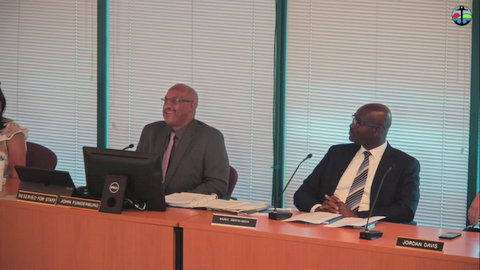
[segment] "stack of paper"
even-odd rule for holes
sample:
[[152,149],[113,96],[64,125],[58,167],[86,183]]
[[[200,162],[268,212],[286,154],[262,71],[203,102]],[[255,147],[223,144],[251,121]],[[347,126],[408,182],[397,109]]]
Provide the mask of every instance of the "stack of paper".
[[266,203],[256,202],[251,202],[235,200],[229,200],[217,199],[216,194],[210,195],[183,192],[181,193],[176,193],[165,196],[166,201],[169,206],[177,207],[190,208],[204,208],[210,210],[227,212],[232,213],[251,213],[263,210],[268,208],[268,205]]
[[209,210],[216,211],[220,211],[239,214],[240,213],[254,213],[268,208],[268,205],[265,203],[257,202],[253,202],[234,200],[224,200],[219,199],[210,201],[202,205]]
[[183,192],[181,193],[175,193],[165,196],[166,203],[170,206],[177,207],[192,208],[199,207],[199,205],[203,204],[209,201],[216,200],[218,195],[214,194],[208,195],[204,194],[194,193]]

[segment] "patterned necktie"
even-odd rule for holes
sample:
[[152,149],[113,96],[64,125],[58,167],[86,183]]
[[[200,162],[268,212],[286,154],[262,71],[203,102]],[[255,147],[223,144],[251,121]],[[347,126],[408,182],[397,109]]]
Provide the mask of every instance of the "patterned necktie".
[[175,133],[171,131],[169,143],[167,148],[164,153],[162,163],[162,171],[163,181],[165,181],[166,174],[168,167],[171,154],[175,139]]
[[363,161],[359,168],[355,178],[350,189],[349,194],[347,198],[345,204],[354,212],[358,212],[359,206],[363,193],[368,173],[369,161],[369,156],[372,154],[366,150],[364,153],[365,156]]

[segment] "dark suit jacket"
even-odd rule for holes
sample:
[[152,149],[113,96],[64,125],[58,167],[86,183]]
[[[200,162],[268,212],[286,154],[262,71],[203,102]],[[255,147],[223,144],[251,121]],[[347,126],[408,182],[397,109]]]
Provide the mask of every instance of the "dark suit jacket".
[[[386,221],[397,222],[408,222],[412,221],[418,204],[420,195],[419,190],[419,178],[420,164],[416,159],[401,151],[393,148],[387,143],[387,147],[379,164],[372,183],[370,202],[370,208],[371,210],[375,195],[378,192],[381,179],[386,172],[391,166],[395,165],[392,171],[386,176],[375,206],[372,216],[386,216]],[[308,178],[303,183],[294,195],[294,203],[297,208],[302,211],[310,211],[315,204],[322,203],[325,195],[333,195],[340,179],[356,153],[359,149],[361,145],[353,144],[344,144],[332,146],[327,153]],[[359,216],[366,217],[369,212],[359,212]]]
[[[176,141],[174,147],[179,147],[171,158],[168,170],[164,182],[165,194],[169,194],[179,192],[190,192],[208,194],[216,193],[220,197],[225,196],[228,184],[229,172],[229,162],[223,136],[221,132],[214,128],[200,121],[194,120],[188,125],[180,141]],[[170,130],[169,126],[163,121],[158,121],[145,126],[143,130],[137,147],[137,151],[142,152],[155,153],[163,156],[165,149],[165,140],[169,136]]]

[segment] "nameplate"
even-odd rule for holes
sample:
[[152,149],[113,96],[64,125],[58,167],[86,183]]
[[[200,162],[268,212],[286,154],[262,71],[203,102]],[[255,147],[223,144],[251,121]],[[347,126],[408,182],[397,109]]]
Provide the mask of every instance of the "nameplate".
[[78,198],[66,196],[60,196],[58,200],[58,205],[83,208],[97,210],[100,208],[100,201],[98,200],[86,199],[82,198]]
[[214,214],[212,220],[212,225],[230,226],[237,227],[254,229],[256,228],[257,220],[256,218],[251,218],[234,216],[224,215],[220,215]]
[[21,200],[40,203],[47,204],[55,205],[57,201],[58,195],[40,193],[32,192],[31,191],[19,190],[17,194],[17,200]]
[[415,239],[406,238],[398,237],[397,240],[397,246],[401,247],[414,248],[427,250],[436,251],[442,251],[444,243],[443,242],[431,241]]

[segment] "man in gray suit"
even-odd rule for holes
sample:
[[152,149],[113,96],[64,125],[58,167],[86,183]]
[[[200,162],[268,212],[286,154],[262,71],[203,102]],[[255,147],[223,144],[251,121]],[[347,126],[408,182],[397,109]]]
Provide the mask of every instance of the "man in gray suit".
[[208,194],[216,193],[220,198],[226,195],[229,176],[229,162],[222,132],[202,122],[195,119],[195,113],[198,103],[198,95],[194,89],[184,84],[176,84],[169,89],[163,101],[163,113],[164,121],[159,121],[146,125],[143,130],[136,151],[160,154],[163,156],[162,168],[164,175],[165,194],[180,192],[188,192]]

